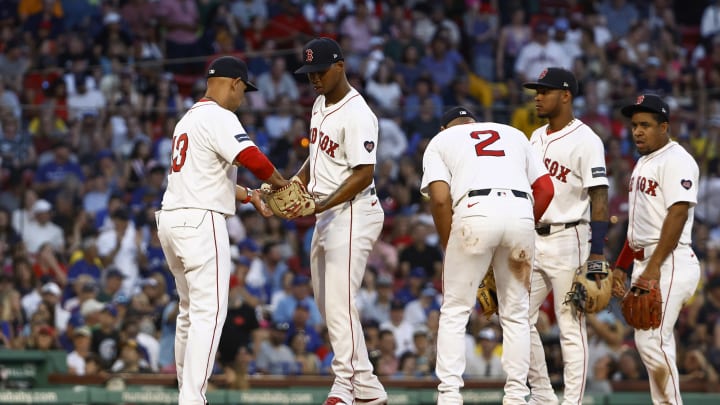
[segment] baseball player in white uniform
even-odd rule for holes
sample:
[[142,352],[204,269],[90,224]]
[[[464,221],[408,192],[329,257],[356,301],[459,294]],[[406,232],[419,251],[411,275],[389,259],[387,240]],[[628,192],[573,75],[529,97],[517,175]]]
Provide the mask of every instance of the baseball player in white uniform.
[[522,132],[509,126],[490,122],[478,123],[470,111],[462,107],[455,107],[443,114],[441,130],[429,143],[424,153],[421,192],[430,198],[430,208],[445,254],[443,276],[443,299],[438,329],[436,374],[440,380],[437,405],[463,404],[460,388],[464,385],[462,376],[466,365],[464,337],[469,316],[475,304],[475,292],[492,264],[496,282],[500,323],[503,330],[503,347],[502,364],[507,377],[503,404],[524,404],[529,391],[526,385],[530,354],[529,296],[530,278],[534,248],[534,227],[553,197],[553,187],[547,171]]
[[554,309],[560,332],[560,341],[564,367],[564,387],[563,404],[581,404],[584,394],[588,365],[588,348],[585,316],[580,312],[575,311],[572,305],[564,303],[566,295],[571,289],[576,270],[589,259],[604,261],[604,246],[608,225],[608,184],[603,143],[593,130],[573,115],[572,102],[578,91],[578,84],[574,75],[568,70],[550,67],[544,70],[535,82],[525,83],[524,87],[536,90],[536,108],[539,118],[548,118],[548,124],[536,129],[531,136],[530,143],[540,155],[553,181],[555,196],[536,228],[534,268],[531,283],[530,306],[531,338],[531,362],[528,380],[531,390],[530,403],[548,405],[559,403],[549,379],[543,346],[536,327],[540,307],[550,292],[553,291]]
[[227,309],[231,262],[226,218],[235,214],[236,199],[246,203],[250,202],[266,216],[273,215],[260,199],[260,194],[236,184],[238,164],[244,166],[260,179],[281,188],[288,183],[249,138],[234,112],[243,102],[245,92],[258,90],[248,79],[247,68],[244,62],[234,57],[227,56],[216,59],[207,70],[207,93],[185,115],[177,124],[173,134],[171,163],[168,178],[168,186],[162,201],[162,209],[156,213],[159,239],[170,269],[175,278],[179,300],[179,312],[176,325],[175,356],[179,389],[179,405],[205,405],[207,382],[211,374]]
[[334,355],[332,366],[335,380],[324,405],[350,404],[387,404],[386,391],[376,376],[369,360],[359,315],[355,302],[364,274],[368,256],[382,229],[385,216],[376,196],[373,177],[378,139],[378,121],[362,97],[348,82],[342,52],[338,44],[330,38],[317,38],[306,44],[303,50],[303,65],[295,73],[306,75],[318,95],[312,108],[310,131],[309,157],[297,173],[316,200],[316,222],[311,244],[310,261],[312,284],[317,304],[326,322]]
[[642,155],[636,164],[631,176],[629,192],[629,212],[627,238],[623,249],[617,260],[613,276],[622,282],[615,284],[613,294],[621,298],[625,294],[626,270],[634,260],[632,282],[641,276],[649,280],[659,280],[662,299],[662,316],[660,328],[645,330],[635,329],[635,342],[642,360],[648,372],[653,404],[682,404],[676,360],[676,345],[673,330],[683,304],[695,293],[700,277],[700,268],[698,260],[691,247],[691,233],[698,190],[699,168],[693,157],[680,145],[669,138],[669,106],[656,95],[645,94],[638,97],[635,104],[625,106],[620,112],[631,119],[632,133],[637,150]]

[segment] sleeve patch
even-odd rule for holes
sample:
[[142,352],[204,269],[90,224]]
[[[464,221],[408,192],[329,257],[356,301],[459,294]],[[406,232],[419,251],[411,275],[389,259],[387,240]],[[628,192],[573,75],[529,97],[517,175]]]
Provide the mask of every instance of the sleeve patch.
[[239,142],[248,141],[250,141],[250,139],[248,135],[244,133],[240,134],[238,134],[233,137]]
[[682,179],[681,182],[681,186],[687,190],[689,190],[692,186],[692,181],[687,179]]
[[365,141],[364,144],[364,146],[367,152],[370,153],[374,149],[375,145],[376,144],[372,141]]
[[606,168],[604,167],[593,167],[595,168],[591,168],[592,177],[594,178],[601,177],[607,177],[606,172]]

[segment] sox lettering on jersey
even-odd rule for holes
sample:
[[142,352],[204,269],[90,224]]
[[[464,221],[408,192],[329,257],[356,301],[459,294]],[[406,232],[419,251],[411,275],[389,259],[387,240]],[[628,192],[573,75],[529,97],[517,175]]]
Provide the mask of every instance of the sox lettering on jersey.
[[571,169],[549,158],[545,158],[544,163],[550,175],[554,177],[558,180],[564,183],[567,183],[567,176],[571,171]]
[[[321,131],[319,134],[320,139],[319,144],[320,149],[330,156],[330,157],[335,158],[335,151],[339,146],[339,144],[333,141],[326,135]],[[310,143],[314,145],[317,141],[318,136],[318,132],[317,128],[313,128],[311,132]]]
[[656,190],[659,184],[658,182],[644,177],[645,176],[638,176],[637,178],[631,177],[629,188],[629,190],[631,193],[634,189],[652,196],[656,196]]

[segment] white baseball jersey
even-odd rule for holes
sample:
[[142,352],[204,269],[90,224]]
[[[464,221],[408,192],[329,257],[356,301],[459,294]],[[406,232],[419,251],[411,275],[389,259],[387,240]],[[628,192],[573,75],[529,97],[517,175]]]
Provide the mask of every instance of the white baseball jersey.
[[606,171],[604,147],[602,141],[591,128],[578,119],[574,119],[563,129],[547,134],[548,124],[535,130],[530,139],[530,143],[539,153],[553,181],[555,195],[540,221],[541,223],[554,224],[569,223],[577,221],[590,222],[590,199],[588,193],[588,188],[596,186],[608,186],[608,181]]
[[[363,98],[355,89],[352,89],[338,102],[326,108],[324,95],[317,96],[313,106],[310,127],[309,162],[310,175],[308,189],[314,195],[323,197],[335,191],[343,181],[349,177],[354,167],[360,165],[376,163],[376,148],[378,141],[378,120]],[[373,182],[369,187],[375,187]]]
[[635,249],[658,243],[662,226],[669,207],[678,202],[688,202],[690,206],[688,217],[679,240],[680,244],[689,245],[691,241],[691,233],[698,190],[699,168],[693,157],[678,143],[672,141],[660,149],[640,158],[636,164],[630,180],[629,203],[629,223],[627,235],[630,246]]
[[162,210],[170,210],[182,208],[195,208],[206,209],[228,215],[234,214],[236,209],[235,198],[235,188],[237,181],[237,168],[232,164],[238,153],[248,147],[256,145],[250,140],[235,114],[221,107],[211,100],[203,99],[195,104],[182,118],[177,124],[173,136],[172,155],[167,188],[162,201]]
[[489,122],[469,124],[456,125],[437,134],[429,143],[423,156],[423,175],[421,183],[421,193],[427,197],[429,183],[436,181],[443,181],[450,184],[453,207],[473,189],[498,188],[518,190],[532,195],[531,185],[538,178],[547,173],[538,155],[533,151],[524,134],[511,126]]

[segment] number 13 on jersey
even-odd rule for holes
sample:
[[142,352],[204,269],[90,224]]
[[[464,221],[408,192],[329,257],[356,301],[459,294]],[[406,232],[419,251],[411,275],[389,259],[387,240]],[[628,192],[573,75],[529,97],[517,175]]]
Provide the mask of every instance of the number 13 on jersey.
[[170,170],[170,174],[180,171],[185,163],[188,146],[189,139],[187,133],[183,133],[178,136],[173,137],[172,146],[172,152]]

